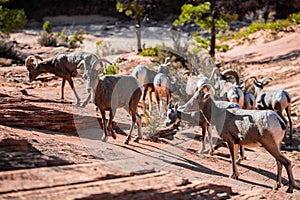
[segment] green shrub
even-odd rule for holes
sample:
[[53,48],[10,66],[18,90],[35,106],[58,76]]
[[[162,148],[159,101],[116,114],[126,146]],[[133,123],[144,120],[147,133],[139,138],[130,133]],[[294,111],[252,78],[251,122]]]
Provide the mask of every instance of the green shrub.
[[50,34],[46,32],[43,32],[41,36],[42,37],[40,37],[37,39],[38,43],[42,46],[57,46],[57,40],[56,38],[52,33]]
[[45,21],[43,25],[43,31],[49,34],[52,33],[52,27],[49,21]]
[[20,29],[24,27],[26,19],[26,16],[24,10],[20,10],[10,9],[6,8],[1,5],[2,4],[9,1],[0,1],[0,33],[9,34],[14,29]]
[[139,55],[144,56],[158,56],[158,53],[160,48],[158,47],[150,47],[148,48],[143,48],[143,49],[140,53],[139,51]]
[[118,74],[119,68],[120,67],[114,64],[113,65],[109,65],[103,73],[105,75],[113,75]]

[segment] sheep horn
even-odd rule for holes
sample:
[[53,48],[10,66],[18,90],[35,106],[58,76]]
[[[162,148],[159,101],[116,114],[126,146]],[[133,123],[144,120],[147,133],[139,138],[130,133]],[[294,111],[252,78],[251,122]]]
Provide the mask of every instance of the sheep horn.
[[36,60],[35,56],[31,55],[29,56],[25,59],[25,64],[27,68],[33,67],[34,69],[33,61]]
[[170,64],[170,57],[166,57],[164,63],[166,65]]
[[215,67],[214,67],[211,73],[211,77],[210,75],[209,81],[211,81],[212,80],[215,73],[217,72],[217,74],[220,74],[219,68]]
[[261,79],[260,83],[261,82],[264,86],[268,84],[270,80],[271,82],[273,79],[269,77],[264,77],[265,78]]
[[212,90],[214,95],[215,93],[214,89],[212,85],[208,83],[205,83],[201,85],[198,89],[199,92],[202,92],[203,89],[206,88],[209,90]]
[[221,74],[221,76],[225,76],[227,80],[227,76],[233,76],[235,78],[237,86],[238,84],[239,86],[240,81],[238,72],[234,70],[230,69],[226,69],[228,70],[224,70]]
[[[111,65],[112,65],[112,63],[106,59],[102,58],[98,59],[93,63],[92,69],[93,69],[101,62],[105,62]],[[102,63],[101,66],[102,68]]]

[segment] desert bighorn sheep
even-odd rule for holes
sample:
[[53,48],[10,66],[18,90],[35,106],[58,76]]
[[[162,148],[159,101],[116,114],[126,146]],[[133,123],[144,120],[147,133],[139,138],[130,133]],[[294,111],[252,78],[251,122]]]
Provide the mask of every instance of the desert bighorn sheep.
[[[89,71],[84,72],[85,76],[83,77],[87,82],[95,91],[95,98],[93,101],[95,105],[99,108],[102,117],[103,127],[103,132],[102,141],[107,141],[107,127],[109,130],[113,138],[116,139],[116,134],[112,127],[112,123],[117,109],[123,107],[131,116],[132,122],[128,136],[124,143],[129,144],[134,125],[137,124],[138,134],[134,141],[137,142],[142,138],[141,122],[141,118],[137,112],[138,103],[140,99],[142,94],[141,85],[135,77],[128,75],[109,75],[98,77],[99,71],[95,69],[97,63],[96,61]],[[106,111],[109,111],[109,120],[107,123],[106,116]]]
[[148,91],[149,95],[149,109],[151,112],[152,108],[152,93],[155,92],[153,82],[154,84],[154,78],[157,74],[158,73],[165,73],[167,70],[167,68],[170,64],[169,59],[171,58],[167,57],[165,60],[164,64],[163,64],[154,68],[158,68],[158,72],[153,71],[148,68],[145,66],[139,66],[135,67],[132,73],[133,76],[138,79],[141,84],[143,88],[142,105],[144,113],[146,113],[146,108],[145,101],[147,93]]
[[291,141],[292,139],[292,130],[291,109],[291,105],[292,103],[290,94],[285,90],[279,89],[280,90],[268,91],[263,91],[264,87],[268,84],[270,80],[273,80],[269,77],[266,77],[259,81],[257,79],[255,76],[253,76],[249,78],[253,78],[254,80],[255,91],[257,108],[260,110],[263,110],[268,109],[273,110],[279,114],[285,121],[286,123],[286,119],[283,116],[282,112],[285,110],[289,121],[289,130],[290,132],[289,137]]
[[[25,60],[25,64],[29,73],[29,81],[31,82],[37,78],[40,74],[45,73],[51,73],[64,79],[62,80],[61,93],[61,99],[64,99],[64,88],[66,80],[68,81],[74,93],[77,100],[77,104],[80,104],[80,99],[74,87],[74,82],[73,84],[72,77],[77,77],[77,66],[80,61],[83,60],[85,61],[86,65],[90,65],[98,59],[96,55],[87,53],[79,53],[67,53],[59,54],[55,57],[45,60],[43,60],[40,56],[32,55],[28,56]],[[39,59],[43,62],[38,62]]]
[[[166,75],[162,73],[158,73],[154,78],[153,85],[154,85],[154,89],[157,102],[159,111],[162,113],[163,113],[161,109],[163,109],[162,107],[165,107],[165,111],[167,112],[167,107],[170,101],[171,97],[171,83],[169,79]],[[163,106],[163,99],[165,99],[165,105]]]
[[124,107],[131,116],[132,122],[128,136],[124,143],[127,144],[129,143],[133,129],[135,123],[137,123],[138,129],[138,135],[134,141],[138,143],[138,140],[142,138],[141,121],[140,117],[137,112],[138,103],[140,99],[142,92],[139,84],[135,78],[131,76],[121,75],[114,76],[112,75],[108,75],[100,78],[95,92],[95,104],[100,110],[102,116],[104,133],[103,141],[106,141],[107,137],[105,111],[109,111],[109,116],[108,127],[113,137],[116,138],[116,135],[113,130],[112,126],[112,122],[117,108]]
[[207,87],[212,88],[212,86],[207,84],[200,87],[190,100],[184,105],[179,108],[179,111],[186,112],[191,112],[198,111],[202,112],[211,125],[215,126],[219,135],[228,145],[232,161],[232,167],[233,173],[230,177],[235,179],[239,176],[236,164],[236,158],[238,149],[238,145],[253,147],[262,145],[276,160],[277,164],[277,180],[275,190],[281,187],[282,164],[286,169],[289,180],[289,186],[287,192],[292,193],[295,186],[295,182],[293,177],[291,161],[283,155],[280,151],[281,142],[284,136],[286,125],[284,120],[275,112],[271,110],[257,110],[231,109],[223,108],[212,99],[209,93],[203,92],[203,87]]

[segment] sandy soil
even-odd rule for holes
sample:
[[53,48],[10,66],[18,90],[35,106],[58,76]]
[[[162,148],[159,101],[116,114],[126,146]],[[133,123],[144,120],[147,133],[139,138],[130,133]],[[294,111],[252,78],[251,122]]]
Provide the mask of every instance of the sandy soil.
[[[262,148],[246,149],[247,159],[237,166],[241,177],[237,180],[228,178],[231,171],[231,166],[228,149],[224,147],[220,148],[217,155],[212,156],[206,155],[198,156],[197,152],[201,146],[199,139],[201,132],[198,128],[184,124],[182,130],[177,132],[173,139],[160,138],[160,142],[154,142],[143,140],[138,143],[123,144],[125,136],[120,134],[116,140],[110,139],[105,143],[100,141],[101,131],[97,122],[73,132],[63,132],[27,127],[0,126],[0,143],[1,159],[5,165],[0,165],[0,198],[6,199],[15,198],[45,198],[54,199],[59,197],[64,199],[99,198],[104,194],[111,194],[107,197],[151,199],[153,197],[177,198],[196,199],[194,198],[222,199],[222,194],[228,194],[223,198],[242,199],[300,199],[300,157],[299,148],[300,140],[299,131],[300,122],[298,117],[300,109],[300,62],[299,53],[300,47],[299,32],[286,34],[276,40],[267,43],[260,41],[261,37],[257,36],[250,42],[246,42],[242,45],[235,45],[227,53],[218,55],[219,60],[230,61],[239,61],[243,67],[242,75],[246,78],[251,75],[256,75],[260,77],[269,76],[274,79],[268,89],[284,88],[293,95],[294,150],[282,151],[292,162],[293,171],[297,186],[293,194],[286,194],[288,180],[284,169],[283,174],[283,187],[276,191],[271,189],[275,183],[276,175],[276,161]],[[69,86],[65,87],[66,95],[66,100],[60,100],[60,88],[61,80],[46,74],[47,83],[40,80],[31,83],[27,83],[27,72],[25,66],[0,67],[0,83],[1,105],[10,105],[9,109],[4,111],[17,113],[22,104],[73,114],[80,115],[98,116],[93,105],[89,104],[86,109],[78,109],[72,105],[74,98]],[[59,52],[68,50],[64,48],[39,47],[36,43],[37,34],[28,34],[28,32],[12,34],[19,43],[25,43],[31,47],[22,50],[29,53],[37,53],[46,58]],[[95,52],[94,43],[100,40],[106,40],[115,47],[124,51],[124,44],[122,40],[134,45],[134,36],[118,37],[117,34],[111,37],[90,34],[85,37],[83,51]],[[121,55],[128,60],[122,64],[121,73],[128,75],[136,64],[150,64],[150,58],[137,56],[131,47],[125,48],[128,52]],[[128,132],[130,124],[130,119],[126,111],[121,109],[117,111],[116,120],[121,128]],[[77,78],[75,84],[77,89],[82,96],[87,95],[82,82]],[[216,190],[222,186],[227,186],[232,189],[232,193],[224,189]],[[150,45],[157,42],[151,38],[144,41]],[[29,117],[34,118],[37,114],[33,112]],[[22,90],[26,90],[27,95],[22,94]],[[167,196],[154,196],[156,194]]]

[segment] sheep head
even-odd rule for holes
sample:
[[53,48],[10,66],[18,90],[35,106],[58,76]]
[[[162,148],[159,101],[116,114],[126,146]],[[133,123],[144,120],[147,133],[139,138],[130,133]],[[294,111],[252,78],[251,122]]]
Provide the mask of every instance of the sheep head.
[[209,84],[203,84],[194,94],[188,102],[182,106],[181,106],[177,109],[181,112],[187,112],[202,111],[207,100],[211,98],[211,96],[210,92],[206,92],[210,90],[214,91],[213,86]]
[[39,74],[37,70],[38,64],[38,60],[44,61],[43,60],[40,56],[35,55],[31,55],[29,56],[25,59],[25,66],[26,66],[29,73],[29,82],[32,82]]
[[226,69],[228,70],[225,70],[221,72],[221,76],[223,80],[227,81],[228,77],[229,76],[233,76],[235,78],[236,84],[237,85],[239,85],[240,81],[238,72],[234,70],[230,69]]

